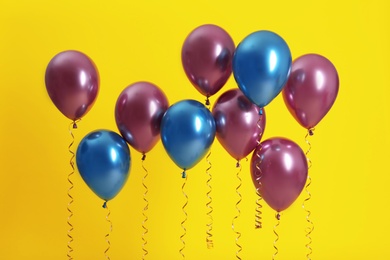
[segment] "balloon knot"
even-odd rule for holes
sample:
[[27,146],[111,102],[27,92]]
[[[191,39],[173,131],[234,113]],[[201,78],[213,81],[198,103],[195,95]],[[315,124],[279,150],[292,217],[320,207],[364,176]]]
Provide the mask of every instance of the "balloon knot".
[[186,178],[186,172],[185,169],[182,173],[182,178]]
[[261,107],[259,110],[259,115],[263,115],[263,109]]
[[73,129],[77,129],[78,128],[76,122],[74,120],[73,125]]
[[240,166],[240,161],[238,160],[236,164],[236,167],[239,168]]
[[102,206],[103,208],[107,208],[107,201],[105,201]]
[[275,216],[277,220],[280,220],[281,215],[280,214],[278,211],[277,214]]
[[142,160],[143,162],[146,158],[146,154],[144,153],[143,153],[141,161]]
[[210,105],[210,101],[208,96],[205,101],[205,105],[208,106]]
[[314,129],[312,128],[308,130],[310,136],[313,136],[314,134]]

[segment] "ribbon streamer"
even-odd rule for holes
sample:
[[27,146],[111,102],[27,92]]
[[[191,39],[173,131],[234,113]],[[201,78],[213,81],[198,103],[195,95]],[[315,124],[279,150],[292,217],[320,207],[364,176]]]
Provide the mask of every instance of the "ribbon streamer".
[[240,209],[238,207],[242,200],[242,196],[239,190],[242,184],[242,178],[241,180],[240,175],[242,168],[242,167],[239,161],[237,161],[236,167],[240,169],[237,172],[236,176],[239,181],[239,183],[237,187],[236,188],[236,194],[237,194],[239,198],[236,204],[237,215],[233,218],[232,224],[232,228],[233,232],[235,232],[237,236],[235,240],[235,243],[238,248],[238,249],[236,252],[236,258],[241,260],[239,254],[242,250],[242,246],[238,243],[241,236],[241,233],[237,231],[236,231],[234,223],[235,223],[235,219],[236,220],[240,217],[241,213]]
[[256,153],[256,155],[259,159],[255,166],[258,172],[259,172],[259,176],[256,180],[258,184],[258,186],[256,189],[256,193],[258,196],[257,200],[256,198],[255,228],[255,229],[259,229],[262,228],[262,210],[261,212],[262,207],[261,203],[262,197],[259,191],[262,186],[261,180],[262,174],[262,173],[260,166],[261,162],[262,164],[262,159],[259,153],[261,149],[261,142],[260,142],[262,135],[263,130],[261,126],[261,123],[263,119],[263,112],[260,108],[259,113],[260,116],[257,122],[257,127],[260,129],[257,142],[259,147],[259,148]]
[[72,147],[74,143],[75,139],[74,134],[73,136],[72,128],[77,130],[77,122],[79,122],[79,120],[70,123],[68,129],[72,139],[71,142],[68,147],[68,150],[71,155],[71,157],[69,163],[71,167],[71,172],[67,175],[67,180],[70,185],[70,186],[67,192],[67,195],[70,199],[67,206],[67,210],[69,214],[67,219],[67,223],[69,227],[68,232],[67,230],[67,235],[69,239],[67,246],[68,249],[67,256],[69,260],[73,259],[72,255],[73,249],[71,245],[74,239],[73,238],[72,234],[71,234],[74,228],[72,224],[71,223],[71,219],[73,215],[73,211],[71,209],[71,204],[72,204],[74,200],[71,194],[71,190],[73,189],[74,185],[71,179],[71,177],[74,173],[75,168],[74,166],[74,162],[75,154],[72,150]]
[[208,192],[206,194],[208,201],[206,204],[207,210],[208,208],[207,216],[209,217],[209,221],[206,226],[207,226],[206,237],[207,248],[210,249],[214,246],[212,238],[213,220],[212,211],[213,213],[213,207],[211,206],[212,202],[212,198],[210,194],[211,194],[212,190],[210,183],[212,180],[212,175],[210,172],[210,170],[212,166],[211,161],[210,163],[209,158],[211,155],[211,150],[206,157],[206,160],[209,165],[209,166],[206,170],[207,176],[208,174],[208,179],[206,183],[208,188]]
[[106,221],[109,223],[110,227],[109,231],[105,236],[106,241],[108,245],[104,253],[106,259],[110,260],[110,258],[107,253],[110,249],[111,245],[109,238],[110,234],[112,233],[113,229],[112,221],[110,219],[111,212],[107,205],[107,201],[105,201],[103,205],[103,208],[107,209]]
[[275,252],[272,257],[273,260],[274,260],[279,251],[277,247],[277,243],[279,239],[279,236],[277,232],[277,228],[280,224],[280,218],[281,216],[279,212],[278,211],[275,215],[275,217],[277,220],[277,222],[273,229],[273,231],[276,237],[274,241],[273,246],[275,250]]
[[146,255],[148,255],[148,250],[146,249],[147,241],[145,237],[148,232],[148,230],[146,226],[146,222],[148,221],[148,217],[146,213],[149,207],[149,201],[147,200],[148,188],[145,183],[145,181],[149,174],[147,169],[145,168],[144,163],[144,162],[146,158],[146,154],[143,154],[142,159],[142,167],[145,172],[145,174],[142,180],[142,184],[145,190],[143,197],[145,204],[142,214],[143,214],[144,219],[142,223],[142,227],[144,231],[142,235],[142,239],[143,243],[142,246],[143,254],[142,259],[145,259]]
[[[311,259],[312,250],[311,246],[312,242],[311,233],[313,232],[314,228],[314,223],[310,220],[311,212],[305,205],[311,198],[312,197],[310,192],[308,188],[311,184],[312,181],[310,176],[308,173],[307,185],[306,183],[305,189],[307,196],[303,202],[302,204],[302,208],[306,211],[307,215],[306,216],[306,220],[308,225],[305,230],[306,234],[306,237],[308,241],[306,245],[305,246],[308,251],[307,255],[306,253],[306,258],[309,260]],[[312,167],[312,163],[308,155],[311,150],[311,144],[308,137],[314,135],[314,128],[310,128],[312,129],[309,129],[305,137],[305,141],[308,145],[308,149],[305,154],[307,159],[308,165],[308,170]]]
[[185,202],[183,206],[182,205],[182,210],[185,216],[185,219],[181,222],[181,226],[183,230],[183,234],[180,237],[181,243],[182,241],[183,246],[179,251],[179,252],[182,256],[183,259],[185,259],[185,255],[184,255],[183,251],[185,248],[186,244],[184,238],[186,235],[187,230],[185,226],[185,224],[187,220],[188,215],[186,211],[186,207],[188,203],[188,197],[184,189],[188,179],[188,177],[185,171],[184,170],[181,177],[185,179],[182,186],[182,192],[185,198]]

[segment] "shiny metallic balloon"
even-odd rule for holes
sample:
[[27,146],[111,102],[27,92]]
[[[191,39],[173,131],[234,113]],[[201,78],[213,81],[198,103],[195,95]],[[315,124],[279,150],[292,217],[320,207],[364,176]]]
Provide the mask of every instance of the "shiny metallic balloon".
[[306,182],[308,173],[308,166],[306,156],[300,147],[295,143],[287,138],[276,137],[263,141],[261,144],[253,153],[251,161],[251,174],[254,185],[268,205],[276,211],[281,212],[290,206],[298,197],[302,191]]
[[286,106],[297,122],[307,129],[315,127],[329,111],[335,102],[339,88],[339,79],[337,71],[334,65],[326,58],[317,54],[306,54],[293,61],[291,73],[287,83],[282,93]]
[[246,96],[255,104],[260,107],[263,107],[270,103],[280,92],[284,86],[290,73],[292,58],[288,45],[280,36],[273,32],[269,31],[258,31],[249,35],[242,40],[237,47],[233,59],[233,73],[236,81],[239,87]]
[[134,148],[138,151],[144,154],[148,152],[153,148],[160,138],[160,126],[163,115],[168,108],[168,100],[162,90],[152,83],[146,82],[137,82],[127,87],[122,91],[117,100],[115,110],[115,117],[117,126],[124,139]]
[[46,69],[45,77],[46,89],[52,101],[59,110],[67,117],[72,120],[76,120],[81,118],[90,110],[96,99],[99,89],[99,76],[96,66],[90,58],[84,54],[78,51],[69,50],[60,53],[51,59]]
[[266,121],[264,109],[261,109],[249,101],[247,97],[238,89],[232,89],[223,93],[217,100],[212,110],[213,115],[216,122],[216,136],[218,140],[225,149],[234,159],[239,160],[244,158],[255,149],[263,134],[264,133]]
[[83,180],[94,193],[102,199],[107,201],[115,197],[119,192],[127,181],[131,164],[130,151],[126,141],[117,133],[107,130],[97,130],[90,133],[84,137],[77,148],[76,159],[77,167]]
[[211,113],[204,105],[197,101],[193,100],[182,100],[172,105],[166,112],[163,117],[161,125],[161,137],[164,148],[170,157],[179,167],[185,171],[191,168],[199,162],[203,158],[210,148],[214,140],[216,128],[214,119]]
[[186,38],[182,48],[182,64],[185,72],[188,78],[198,91],[205,96],[209,97],[213,95],[223,87],[230,76],[232,71],[232,59],[235,48],[234,42],[228,33],[223,29],[218,26],[210,24],[206,24],[195,28]]

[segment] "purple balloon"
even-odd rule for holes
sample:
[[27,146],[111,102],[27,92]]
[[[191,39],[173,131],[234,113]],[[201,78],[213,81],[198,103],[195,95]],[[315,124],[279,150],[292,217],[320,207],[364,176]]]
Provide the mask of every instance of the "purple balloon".
[[334,103],[338,93],[339,85],[339,78],[335,67],[329,60],[322,56],[315,54],[308,54],[300,57],[295,60],[292,65],[292,70],[287,83],[283,90],[283,95],[284,101],[288,109],[295,119],[306,129],[310,129],[316,126],[328,112]]
[[251,174],[254,185],[268,205],[276,211],[281,212],[290,206],[298,197],[302,191],[306,182],[308,173],[308,166],[306,157],[304,153],[298,145],[289,139],[276,137],[264,141],[257,147],[252,156],[251,163]]
[[47,66],[45,76],[46,89],[52,101],[59,110],[67,117],[72,120],[76,120],[81,118],[90,110],[96,99],[99,88],[99,76],[96,66],[90,58],[84,54],[78,51],[73,51],[72,50],[62,52],[53,57]]
[[263,134],[266,122],[264,109],[261,109],[262,115],[259,114],[260,108],[255,105],[238,89],[231,89],[222,94],[217,100],[212,110],[213,115],[216,122],[216,137],[221,144],[230,155],[237,160],[240,160],[244,158],[255,149]]
[[182,48],[182,64],[188,78],[198,91],[205,96],[209,97],[213,95],[223,87],[230,76],[232,71],[232,58],[235,48],[234,42],[227,32],[221,28],[215,25],[208,24],[197,27],[186,38]]
[[148,152],[153,148],[160,138],[160,130],[161,120],[165,112],[168,108],[168,101],[162,90],[153,84],[148,82],[136,82],[123,90],[117,100],[115,110],[115,117],[117,126],[124,139],[134,148],[138,151],[144,154]]

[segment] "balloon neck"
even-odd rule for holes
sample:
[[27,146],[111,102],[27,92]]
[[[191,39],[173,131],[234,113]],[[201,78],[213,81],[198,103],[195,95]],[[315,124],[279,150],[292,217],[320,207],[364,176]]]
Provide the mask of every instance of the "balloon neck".
[[146,158],[146,154],[144,153],[143,153],[141,161],[142,160],[143,162]]
[[103,208],[107,208],[107,201],[105,201],[102,206]]
[[73,129],[77,129],[78,127],[75,121],[73,121]]
[[210,101],[208,96],[207,96],[205,101],[205,105],[208,106],[210,106]]
[[310,136],[313,136],[314,134],[314,128],[310,128],[309,130],[308,128],[308,132]]
[[182,178],[186,178],[187,176],[185,169],[182,173]]

